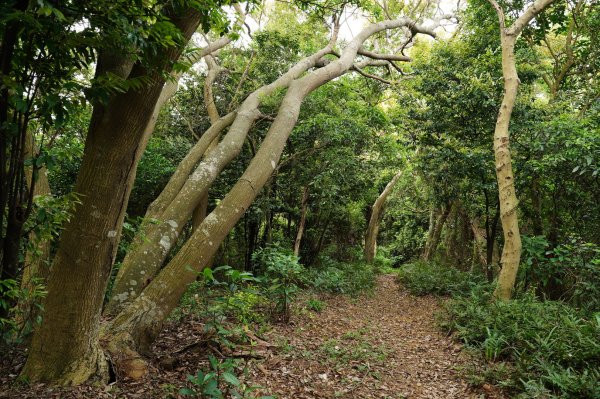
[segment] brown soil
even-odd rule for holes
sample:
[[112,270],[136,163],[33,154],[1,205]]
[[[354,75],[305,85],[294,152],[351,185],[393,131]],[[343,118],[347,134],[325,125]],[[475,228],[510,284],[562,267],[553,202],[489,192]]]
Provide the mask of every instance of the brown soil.
[[[460,346],[441,333],[435,324],[435,315],[440,309],[440,300],[432,297],[416,297],[399,288],[393,276],[380,276],[374,293],[356,298],[345,296],[329,296],[323,299],[326,306],[320,314],[305,309],[296,311],[291,324],[275,326],[258,340],[259,344],[250,354],[244,353],[249,372],[243,379],[248,384],[262,387],[251,396],[272,395],[280,399],[329,398],[379,398],[383,399],[418,398],[478,398],[503,398],[500,392],[487,384],[482,388],[471,388],[461,376],[460,369],[468,368],[476,362],[462,351]],[[14,382],[24,359],[22,352],[3,354],[0,364],[0,398],[178,398],[177,391],[186,385],[186,375],[207,367],[207,353],[221,353],[203,339],[202,326],[197,320],[171,326],[163,333],[155,348],[156,358],[149,378],[142,381],[117,381],[106,387],[52,388],[43,384],[28,386]]]

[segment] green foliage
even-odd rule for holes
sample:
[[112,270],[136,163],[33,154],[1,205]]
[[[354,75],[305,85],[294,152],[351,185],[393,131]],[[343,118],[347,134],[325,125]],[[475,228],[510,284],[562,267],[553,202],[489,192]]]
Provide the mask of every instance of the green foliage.
[[374,267],[363,262],[346,263],[337,261],[327,256],[322,256],[318,265],[307,270],[304,280],[306,285],[318,291],[356,295],[372,289],[375,285],[376,272]]
[[298,290],[298,285],[305,270],[303,266],[299,264],[298,259],[291,251],[282,248],[278,246],[271,246],[256,251],[253,255],[253,260],[264,270],[265,276],[262,280],[266,294],[274,305],[273,310],[274,314],[281,316],[284,322],[289,322],[291,315],[291,303]]
[[405,288],[415,295],[424,295],[431,294],[435,295],[468,296],[473,288],[484,285],[483,278],[472,273],[461,271],[453,267],[440,265],[436,263],[418,262],[404,265],[398,272],[398,279]]
[[[188,375],[187,378],[191,384],[190,386],[179,390],[179,394],[186,396],[192,396],[204,399],[216,399],[233,398],[237,399],[248,398],[257,398],[251,393],[260,387],[254,386],[249,386],[239,380],[236,369],[241,361],[229,358],[219,360],[213,356],[209,356],[209,370],[205,371],[199,370],[196,375]],[[269,396],[262,396],[257,399],[274,399]]]
[[325,302],[315,298],[311,298],[307,300],[306,304],[307,308],[315,312],[320,313],[325,307]]
[[134,186],[130,198],[127,211],[129,216],[143,216],[150,203],[158,196],[181,161],[191,147],[190,140],[182,137],[167,137],[155,136],[150,139],[148,146],[138,166]]
[[492,380],[523,394],[518,397],[529,398],[596,398],[600,396],[600,314],[589,317],[562,303],[554,301],[541,301],[530,293],[508,302],[491,301],[488,293],[477,292],[469,297],[453,299],[447,306],[448,316],[443,322],[443,327],[454,333],[456,338],[481,352],[487,360],[496,362],[507,361],[513,365],[508,368],[501,368],[502,373],[491,373]]
[[[35,321],[29,318],[28,310],[32,308],[42,310],[41,302],[47,293],[43,284],[37,280],[31,282],[28,288],[22,288],[16,280],[12,279],[0,280],[0,309],[13,317],[11,318],[4,318],[0,316],[0,330],[2,342],[17,343],[21,342],[23,337],[30,333],[33,329],[35,325],[41,322],[41,316],[37,315]],[[16,302],[19,306],[13,306]],[[20,319],[21,323],[16,322]]]
[[557,296],[575,306],[584,309],[589,312],[600,311],[600,247],[592,243],[586,243],[573,237],[569,243],[559,245],[553,248],[544,237],[535,237],[523,236],[523,264],[519,271],[524,284],[537,286],[541,293],[553,296]]
[[231,348],[235,347],[236,340],[247,341],[247,336],[245,330],[246,323],[264,323],[263,313],[266,309],[267,299],[256,285],[260,281],[250,273],[237,270],[229,266],[220,266],[213,269],[207,267],[198,275],[198,280],[191,284],[182,298],[179,307],[173,311],[170,318],[178,320],[187,317],[198,317],[204,322],[204,329],[208,336],[214,336],[219,344]]
[[40,195],[35,197],[31,217],[27,220],[26,228],[32,232],[26,245],[26,252],[35,259],[40,256],[39,247],[40,243],[46,241],[52,241],[58,237],[63,227],[69,220],[76,205],[80,203],[79,197],[75,192],[58,197],[47,195]]

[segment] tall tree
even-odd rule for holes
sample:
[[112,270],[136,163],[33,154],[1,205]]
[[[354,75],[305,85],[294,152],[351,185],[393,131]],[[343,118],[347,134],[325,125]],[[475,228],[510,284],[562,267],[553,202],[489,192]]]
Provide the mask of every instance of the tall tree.
[[143,62],[133,62],[130,56],[107,51],[100,53],[96,73],[97,80],[112,74],[124,80],[145,79],[148,83],[115,95],[107,101],[95,104],[87,136],[83,160],[74,190],[82,197],[61,237],[48,280],[48,295],[44,302],[46,318],[34,335],[27,361],[22,374],[32,381],[49,381],[65,384],[78,384],[97,376],[105,378],[108,372],[107,363],[99,344],[98,333],[103,299],[120,237],[123,219],[138,162],[148,141],[147,127],[165,82],[162,70],[170,70],[201,21],[201,13],[193,8],[173,8],[166,6],[165,15],[180,33],[178,42],[165,46],[158,55],[159,64],[152,66]]
[[489,0],[496,11],[500,27],[500,35],[502,54],[502,68],[504,80],[504,95],[497,119],[494,135],[494,147],[497,179],[498,183],[501,220],[504,237],[504,244],[501,261],[502,266],[494,296],[502,300],[509,300],[512,295],[520,260],[521,248],[521,240],[518,221],[518,201],[516,195],[511,156],[509,146],[509,126],[518,91],[519,81],[516,67],[515,54],[515,43],[523,30],[533,18],[544,10],[554,0],[537,0],[532,4],[508,28],[504,9],[494,0]]

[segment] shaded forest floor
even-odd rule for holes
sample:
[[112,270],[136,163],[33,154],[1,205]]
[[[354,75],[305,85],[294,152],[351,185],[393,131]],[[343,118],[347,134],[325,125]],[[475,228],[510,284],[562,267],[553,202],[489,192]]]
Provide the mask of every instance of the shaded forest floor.
[[[441,309],[440,300],[432,297],[416,297],[398,287],[394,275],[379,276],[375,292],[355,298],[340,295],[324,297],[325,307],[320,313],[303,310],[296,313],[291,323],[276,325],[258,339],[258,344],[250,353],[242,352],[234,355],[244,359],[248,371],[241,379],[250,385],[261,386],[252,396],[272,395],[280,399],[325,398],[380,398],[389,399],[412,398],[504,398],[496,388],[486,385],[481,388],[470,388],[461,370],[477,369],[477,362],[461,350],[460,346],[444,335],[435,327],[435,314]],[[170,326],[163,334],[155,347],[157,355],[149,377],[141,381],[117,381],[104,388],[90,386],[66,389],[54,389],[41,384],[28,387],[13,382],[23,361],[23,354],[17,353],[3,357],[0,366],[0,398],[176,398],[178,390],[186,385],[186,374],[195,374],[196,370],[207,367],[207,352],[220,353],[202,338],[202,324],[182,323]]]

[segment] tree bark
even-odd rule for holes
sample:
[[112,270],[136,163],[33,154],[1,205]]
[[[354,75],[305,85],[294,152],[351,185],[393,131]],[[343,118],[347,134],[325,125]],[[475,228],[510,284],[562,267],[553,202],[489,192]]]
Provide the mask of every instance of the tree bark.
[[[119,241],[123,220],[137,165],[148,139],[146,128],[151,118],[165,81],[157,74],[151,74],[151,83],[139,90],[132,90],[116,95],[105,105],[95,104],[87,136],[83,158],[74,191],[79,194],[81,202],[75,209],[73,216],[63,231],[48,281],[48,295],[44,302],[44,321],[34,334],[28,359],[22,373],[29,381],[42,381],[68,385],[79,384],[94,378],[105,380],[108,375],[108,365],[99,344],[99,322],[104,295]],[[181,30],[183,37],[188,40],[199,24],[201,14],[190,8],[182,15],[171,15],[172,22]],[[179,57],[182,47],[166,49],[163,59],[170,63]],[[149,71],[137,63],[126,76],[133,78],[147,75]],[[117,56],[117,64],[125,67],[128,61]],[[102,58],[98,64],[99,73],[104,72]]]
[[294,255],[299,256],[300,252],[301,242],[304,231],[306,219],[306,214],[308,205],[309,193],[309,187],[307,184],[304,188],[301,203],[301,208],[300,219],[296,236],[294,243]]
[[486,233],[485,229],[480,226],[479,218],[472,218],[470,222],[474,237],[476,248],[476,252],[479,259],[479,263],[487,270],[486,245]]
[[392,191],[402,173],[401,171],[397,173],[387,185],[375,201],[372,207],[370,218],[366,232],[364,253],[365,259],[368,264],[372,264],[376,255],[377,245],[377,238],[381,217],[382,216],[386,201],[389,195]]
[[440,241],[442,231],[445,223],[451,210],[452,206],[450,204],[445,206],[435,220],[432,228],[430,222],[430,231],[427,240],[424,252],[422,258],[425,261],[431,261],[434,256]]
[[536,0],[508,29],[505,25],[505,16],[503,10],[495,0],[489,0],[497,13],[500,26],[500,35],[502,54],[502,69],[504,80],[504,97],[498,114],[494,136],[494,146],[497,181],[498,181],[501,221],[504,237],[504,245],[501,260],[502,266],[494,294],[495,298],[502,300],[509,300],[512,295],[519,265],[521,250],[521,241],[518,220],[518,201],[516,196],[509,143],[509,125],[518,90],[519,80],[516,68],[514,49],[517,38],[528,23],[548,5],[554,0]]

